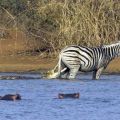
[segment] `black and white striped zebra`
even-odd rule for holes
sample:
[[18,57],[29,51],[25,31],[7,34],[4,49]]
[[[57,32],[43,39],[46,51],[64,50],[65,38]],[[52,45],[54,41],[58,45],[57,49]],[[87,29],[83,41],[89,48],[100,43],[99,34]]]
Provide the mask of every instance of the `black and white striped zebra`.
[[[58,64],[52,72],[52,74],[48,74],[48,78],[64,78],[73,79],[75,78],[78,71],[84,72],[88,72],[93,71],[93,79],[99,79],[100,76],[102,72],[107,66],[110,62],[112,60],[116,57],[120,56],[120,42],[115,43],[110,45],[106,45],[101,47],[93,47],[93,48],[81,46],[73,45],[65,47],[60,53],[59,56],[59,60]],[[58,68],[56,73],[56,68]]]

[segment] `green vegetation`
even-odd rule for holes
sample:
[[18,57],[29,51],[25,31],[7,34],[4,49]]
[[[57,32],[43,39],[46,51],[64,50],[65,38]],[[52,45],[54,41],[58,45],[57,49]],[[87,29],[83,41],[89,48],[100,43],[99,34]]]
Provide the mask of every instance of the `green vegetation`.
[[34,50],[32,51],[37,50],[41,52],[49,52],[49,53],[53,52],[55,55],[60,50],[67,45],[73,44],[91,46],[98,46],[104,44],[108,44],[118,40],[120,40],[120,4],[119,0],[1,0],[0,3],[0,31],[6,30],[11,31],[9,30],[23,31],[26,35],[28,40],[34,42],[34,43],[31,49]]

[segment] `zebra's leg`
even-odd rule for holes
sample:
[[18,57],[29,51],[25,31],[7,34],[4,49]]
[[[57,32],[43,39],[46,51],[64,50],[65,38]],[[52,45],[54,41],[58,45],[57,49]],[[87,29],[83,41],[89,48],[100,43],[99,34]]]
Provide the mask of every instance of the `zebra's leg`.
[[69,68],[66,67],[62,70],[61,71],[60,78],[64,79],[68,79],[69,72]]
[[104,69],[104,67],[102,67],[97,70],[93,71],[93,79],[99,80],[97,79],[99,79],[101,74]]
[[60,77],[61,78],[65,79],[64,78],[66,79],[69,72],[67,67],[65,67],[65,68],[61,70]]
[[69,74],[69,72],[65,72],[64,74],[61,74],[61,78],[63,79],[67,79],[67,77]]
[[75,68],[70,69],[70,71],[68,79],[75,79],[76,76],[79,69],[79,67]]

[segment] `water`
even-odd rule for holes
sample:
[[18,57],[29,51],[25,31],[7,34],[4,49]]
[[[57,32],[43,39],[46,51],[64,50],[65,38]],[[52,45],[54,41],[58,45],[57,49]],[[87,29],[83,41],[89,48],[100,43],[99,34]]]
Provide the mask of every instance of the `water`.
[[[0,101],[0,120],[54,120],[119,120],[120,118],[120,76],[118,75],[103,75],[100,80],[91,80],[91,75],[79,75],[81,76],[77,76],[77,80],[72,81],[64,80],[49,80],[45,79],[45,80],[40,79],[22,80],[1,80],[0,83],[0,95],[3,95],[11,93],[11,94],[20,93],[22,97],[22,101]],[[62,92],[63,93],[70,93],[79,92],[80,94],[80,99],[56,99],[57,95]],[[23,74],[26,76],[32,76],[37,78],[40,75],[36,74]],[[1,73],[0,75],[6,75],[6,73]],[[11,74],[14,75],[18,75],[16,74]]]

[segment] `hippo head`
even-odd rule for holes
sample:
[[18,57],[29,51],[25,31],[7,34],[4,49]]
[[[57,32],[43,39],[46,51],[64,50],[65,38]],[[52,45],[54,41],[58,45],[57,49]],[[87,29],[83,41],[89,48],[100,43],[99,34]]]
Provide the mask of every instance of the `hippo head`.
[[79,93],[75,93],[67,94],[59,93],[58,96],[59,99],[68,98],[79,98],[80,96],[80,94]]
[[21,98],[20,94],[16,94],[15,97],[16,95],[16,100],[21,100]]
[[74,96],[75,98],[79,98],[80,96],[80,94],[79,93],[75,93]]

